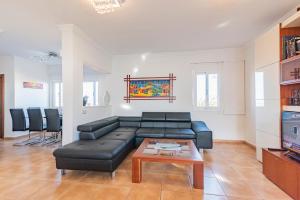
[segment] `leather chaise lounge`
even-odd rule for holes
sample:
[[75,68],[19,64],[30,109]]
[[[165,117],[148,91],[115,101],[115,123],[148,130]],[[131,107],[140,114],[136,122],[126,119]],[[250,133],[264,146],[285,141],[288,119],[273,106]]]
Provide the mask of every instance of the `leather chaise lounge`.
[[141,117],[111,117],[81,125],[77,127],[79,134],[79,140],[57,149],[53,153],[56,159],[56,165],[57,169],[61,169],[63,174],[65,169],[72,170],[86,170],[99,171],[114,172],[119,165],[132,150],[141,144],[144,138],[162,138],[185,139],[193,140],[198,149],[211,149],[213,144],[212,141],[212,131],[208,129],[205,123],[201,121],[191,121],[190,112],[180,113],[170,112],[166,113],[160,112],[143,112]]

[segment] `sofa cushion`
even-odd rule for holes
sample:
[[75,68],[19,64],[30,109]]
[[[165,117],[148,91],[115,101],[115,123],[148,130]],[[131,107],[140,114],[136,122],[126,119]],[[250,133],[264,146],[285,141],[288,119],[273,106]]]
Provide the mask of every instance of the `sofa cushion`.
[[116,129],[115,128],[114,132],[131,132],[135,133],[138,128],[136,127],[120,127]]
[[136,136],[138,137],[151,138],[163,138],[164,136],[164,128],[139,128],[136,132]]
[[191,117],[190,112],[169,112],[167,113],[166,114],[166,121],[182,122],[191,122]]
[[80,124],[77,128],[78,131],[85,132],[89,132],[96,131],[96,130],[113,123],[118,122],[118,119],[120,119],[116,116],[112,117],[111,117],[100,120],[95,121],[81,125]]
[[190,123],[192,122],[165,122],[164,125],[165,128],[170,128],[185,129],[191,129],[192,124]]
[[64,146],[64,147],[56,149],[53,153],[55,157],[73,158],[84,159],[93,159],[108,160],[112,159],[117,155],[125,148],[126,144],[126,142],[122,140],[105,140],[101,139],[99,140],[81,141],[77,141],[70,144]]
[[142,115],[142,121],[165,121],[165,113],[161,112],[143,112]]
[[192,139],[196,138],[196,134],[190,129],[171,129],[167,128],[166,130],[165,128],[165,136],[166,138],[170,138],[187,139]]
[[135,127],[139,128],[141,123],[140,124],[141,120],[141,117],[126,117],[122,116],[124,117],[119,117],[120,125],[122,127]]
[[114,131],[110,133],[109,133],[101,138],[101,140],[107,140],[105,139],[112,140],[122,140],[127,142],[127,143],[131,141],[135,138],[135,133],[133,132],[118,132]]
[[158,122],[152,121],[153,122],[148,121],[146,122],[141,122],[141,127],[144,128],[165,128],[165,122],[161,122],[157,121]]
[[114,122],[116,123],[111,124],[94,131],[90,132],[81,132],[79,133],[80,139],[81,140],[95,140],[99,138],[116,129],[119,127],[119,122]]
[[141,125],[142,128],[184,128],[186,129],[191,128],[191,122],[142,122]]

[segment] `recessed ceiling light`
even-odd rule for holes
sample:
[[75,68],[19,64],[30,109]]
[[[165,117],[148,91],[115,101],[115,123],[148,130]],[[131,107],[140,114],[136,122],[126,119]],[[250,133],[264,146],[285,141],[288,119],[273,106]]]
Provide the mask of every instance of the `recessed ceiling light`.
[[117,8],[121,7],[122,4],[125,3],[125,0],[91,0],[91,2],[96,11],[100,14],[104,14],[112,12]]
[[223,28],[228,26],[231,22],[228,20],[229,21],[225,21],[217,25],[217,28]]

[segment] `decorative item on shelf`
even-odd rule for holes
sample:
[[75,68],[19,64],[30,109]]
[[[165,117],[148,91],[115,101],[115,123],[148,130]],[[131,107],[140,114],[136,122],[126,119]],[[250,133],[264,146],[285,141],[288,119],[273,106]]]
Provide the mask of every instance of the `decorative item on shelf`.
[[299,55],[300,53],[300,37],[297,37],[296,40],[296,54]]
[[291,98],[288,98],[289,102],[289,105],[300,105],[300,89],[293,89],[291,92]]
[[288,40],[287,43],[287,56],[288,58],[292,57],[296,55],[296,46],[295,39],[290,39],[292,40]]
[[126,95],[124,99],[128,103],[133,100],[168,100],[171,104],[175,99],[176,101],[176,97],[173,94],[173,83],[176,78],[173,74],[169,74],[169,76],[167,77],[137,77],[133,78],[129,75],[128,74],[124,80],[127,84]]
[[300,68],[294,68],[294,71],[290,72],[290,75],[294,77],[295,80],[300,79]]
[[29,82],[23,82],[23,88],[38,89],[43,89],[43,83]]
[[110,98],[111,100],[109,92],[107,90],[104,97],[104,105],[107,106],[110,104]]
[[283,48],[282,50],[283,54],[283,60],[294,56],[297,55],[297,51],[300,51],[300,48],[298,48],[298,42],[300,39],[300,37],[296,35],[292,35],[294,36],[283,36],[282,40]]

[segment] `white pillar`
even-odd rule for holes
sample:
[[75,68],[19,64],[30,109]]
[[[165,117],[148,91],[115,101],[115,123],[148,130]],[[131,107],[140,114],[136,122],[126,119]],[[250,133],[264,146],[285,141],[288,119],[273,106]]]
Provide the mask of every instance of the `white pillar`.
[[78,136],[76,128],[78,124],[78,112],[80,112],[80,98],[82,83],[82,68],[80,62],[79,56],[76,49],[76,35],[74,25],[69,24],[67,25],[61,25],[60,29],[62,33],[62,68],[63,95],[63,142],[62,140],[63,145],[67,144],[72,142],[78,138]]

